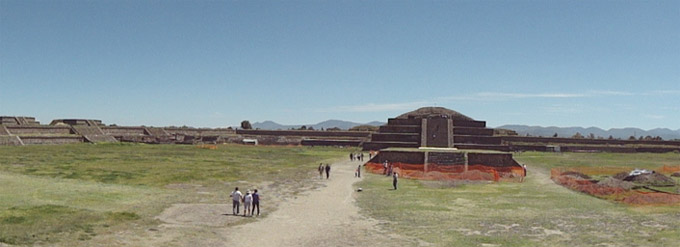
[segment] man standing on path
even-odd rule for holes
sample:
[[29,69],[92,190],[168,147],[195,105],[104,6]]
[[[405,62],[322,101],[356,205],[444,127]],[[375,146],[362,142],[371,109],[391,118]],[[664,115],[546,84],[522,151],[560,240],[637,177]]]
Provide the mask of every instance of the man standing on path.
[[238,187],[237,186],[233,192],[232,191],[230,197],[232,198],[233,206],[233,213],[234,215],[238,215],[240,210],[240,203],[243,197],[242,193],[240,192]]
[[323,177],[324,168],[323,163],[320,163],[319,168],[318,166],[318,171],[320,175],[321,180]]
[[329,175],[331,168],[330,164],[326,164],[325,168],[326,176],[327,180],[329,177]]
[[397,190],[398,179],[398,175],[399,176],[397,172],[395,172],[392,174],[393,178],[393,184],[394,190]]
[[253,204],[252,208],[251,215],[252,216],[256,208],[257,208],[257,216],[259,216],[260,212],[260,206],[259,204],[260,200],[260,196],[257,189],[255,189],[253,195],[252,193],[253,200]]
[[361,177],[361,165],[358,165],[357,170],[356,172],[359,178]]

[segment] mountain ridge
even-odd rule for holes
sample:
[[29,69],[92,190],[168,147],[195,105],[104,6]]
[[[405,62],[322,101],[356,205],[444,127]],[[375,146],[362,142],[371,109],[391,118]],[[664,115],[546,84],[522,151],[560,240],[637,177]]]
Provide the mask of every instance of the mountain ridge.
[[345,130],[347,130],[353,127],[361,125],[369,125],[378,126],[386,124],[386,123],[378,121],[374,121],[367,123],[358,123],[349,121],[330,119],[314,124],[302,124],[286,125],[280,124],[270,120],[268,120],[261,122],[256,122],[252,124],[253,129],[274,130],[279,130],[277,129],[285,130],[293,128],[296,129],[301,128],[299,127],[304,126],[308,128],[312,127],[316,130],[332,128],[336,127]]
[[520,135],[542,136],[547,137],[552,136],[556,134],[560,137],[570,137],[578,133],[584,136],[590,135],[591,133],[597,137],[607,138],[611,136],[614,138],[627,139],[631,136],[638,138],[641,136],[644,137],[649,136],[654,137],[659,136],[665,140],[680,139],[680,129],[674,130],[666,128],[657,128],[646,130],[632,127],[620,128],[611,128],[607,130],[596,127],[563,127],[551,126],[545,127],[541,126],[519,125],[502,125],[495,128],[508,129],[515,131]]

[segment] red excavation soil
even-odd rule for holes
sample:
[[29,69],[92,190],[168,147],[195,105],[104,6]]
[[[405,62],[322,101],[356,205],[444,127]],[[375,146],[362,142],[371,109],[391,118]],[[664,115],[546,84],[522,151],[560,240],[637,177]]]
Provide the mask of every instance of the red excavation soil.
[[[589,194],[596,197],[636,205],[673,205],[680,204],[680,191],[669,192],[657,191],[651,186],[677,187],[675,180],[663,174],[671,174],[680,169],[680,167],[665,166],[655,170],[655,173],[630,176],[629,173],[634,168],[618,167],[589,167],[567,168],[553,168],[551,171],[551,179],[557,183],[573,190]],[[605,177],[599,181],[590,178],[596,176]]]

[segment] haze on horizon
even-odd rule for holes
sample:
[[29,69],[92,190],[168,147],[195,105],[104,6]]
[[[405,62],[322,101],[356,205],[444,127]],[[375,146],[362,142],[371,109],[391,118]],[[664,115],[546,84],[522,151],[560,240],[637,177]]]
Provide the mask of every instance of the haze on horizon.
[[490,127],[511,124],[567,127],[572,126],[608,128],[636,127],[644,129],[667,128],[680,129],[680,1],[481,1],[402,1],[396,2],[358,1],[325,2],[307,1],[283,2],[253,1],[28,1],[2,0],[0,4],[0,115],[33,116],[43,123],[59,118],[80,118],[101,119],[105,124],[131,125],[216,127],[237,126],[243,120],[258,122],[270,120],[283,124],[307,124],[336,119],[362,123],[380,121],[423,106],[442,106],[487,122]]

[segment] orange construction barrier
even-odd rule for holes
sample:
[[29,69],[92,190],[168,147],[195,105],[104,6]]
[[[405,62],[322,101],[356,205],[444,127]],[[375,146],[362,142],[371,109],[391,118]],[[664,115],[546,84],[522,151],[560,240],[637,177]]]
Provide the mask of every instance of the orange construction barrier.
[[[388,165],[391,165],[393,171],[399,173],[401,177],[408,178],[430,180],[477,180],[500,181],[515,181],[519,182],[524,175],[522,167],[495,167],[483,165],[467,165],[467,172],[464,165],[445,165],[429,164],[426,166],[423,164],[412,164],[393,162]],[[370,162],[365,164],[365,169],[370,172],[378,174],[386,174],[387,170],[382,163],[372,163]]]

